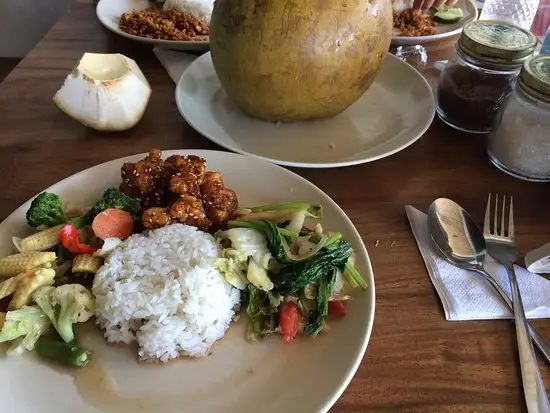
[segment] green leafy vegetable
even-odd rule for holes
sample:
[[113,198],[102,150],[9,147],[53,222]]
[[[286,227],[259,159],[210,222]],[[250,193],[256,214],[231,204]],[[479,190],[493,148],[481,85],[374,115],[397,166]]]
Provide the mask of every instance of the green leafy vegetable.
[[329,249],[324,249],[320,251],[310,259],[289,265],[285,267],[273,278],[274,286],[274,292],[280,293],[284,296],[292,295],[296,295],[307,286],[310,282],[319,280],[324,276],[335,269],[344,269],[345,265],[352,253],[352,249],[349,243],[341,239],[337,247]]
[[255,258],[250,257],[248,261],[247,278],[254,286],[266,292],[272,289],[274,285],[271,280],[266,269],[259,265],[254,259]]
[[245,221],[235,220],[228,223],[229,228],[252,228],[264,234],[267,240],[267,245],[274,258],[281,264],[291,262],[288,258],[283,244],[287,242],[285,237],[297,237],[298,233],[279,227],[274,223],[267,221],[254,220],[252,221]]
[[267,272],[271,265],[272,256],[267,245],[267,240],[263,232],[257,230],[252,228],[232,228],[225,231],[219,231],[215,236],[223,242],[230,239],[231,246],[224,249],[223,257],[216,260],[214,264],[222,273],[225,279],[235,287],[242,290],[246,288],[247,284],[251,282],[257,287],[267,291],[273,287]]
[[328,304],[336,276],[336,268],[333,267],[329,273],[321,277],[318,284],[316,302],[316,307],[310,315],[308,324],[304,328],[305,332],[310,335],[315,336],[323,329],[324,319],[328,314]]
[[319,204],[313,204],[301,202],[291,202],[287,203],[270,204],[254,207],[249,209],[253,212],[265,212],[284,211],[297,212],[301,211],[305,211],[308,216],[315,218],[320,218],[322,214],[322,206]]
[[240,220],[244,220],[249,221],[253,220],[260,221],[268,221],[276,223],[281,223],[287,221],[292,221],[298,214],[311,217],[318,219],[322,214],[322,209],[321,205],[300,202],[296,203],[285,203],[265,205],[254,207],[247,210],[243,210],[235,217]]
[[41,335],[48,331],[51,326],[51,322],[45,313],[38,306],[24,306],[17,310],[7,312],[5,318],[4,323],[0,332],[0,342],[14,341],[14,345],[7,351],[11,354],[20,354],[25,350],[32,351],[37,341]]
[[234,249],[223,249],[223,257],[215,260],[213,266],[221,272],[227,282],[228,282],[236,288],[242,290],[246,289],[249,282],[246,276],[248,265],[247,257],[245,257],[238,251]]
[[269,335],[275,331],[277,326],[277,322],[276,317],[277,313],[277,309],[281,301],[280,297],[256,288],[253,284],[248,284],[248,302],[246,307],[246,311],[251,320],[247,332],[247,338],[254,341]]
[[349,284],[354,288],[357,286],[361,287],[362,289],[366,289],[367,285],[361,276],[359,272],[355,267],[351,261],[347,261],[344,267],[343,273],[344,277]]

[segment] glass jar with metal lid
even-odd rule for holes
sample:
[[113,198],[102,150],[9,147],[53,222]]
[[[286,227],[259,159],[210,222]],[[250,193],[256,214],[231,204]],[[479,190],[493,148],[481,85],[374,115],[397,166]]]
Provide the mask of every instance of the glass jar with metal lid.
[[521,71],[512,92],[496,122],[499,126],[489,135],[487,148],[490,159],[498,168],[512,175],[526,180],[546,182],[550,181],[550,55],[541,55],[532,58],[527,61]]
[[472,133],[485,134],[490,132],[502,104],[511,92],[512,86],[523,64],[533,53],[537,44],[537,38],[530,32],[512,24],[503,22],[486,20],[472,22],[464,26],[463,31],[455,47],[455,51],[442,73],[439,84],[437,110],[438,116],[447,124],[457,129]]

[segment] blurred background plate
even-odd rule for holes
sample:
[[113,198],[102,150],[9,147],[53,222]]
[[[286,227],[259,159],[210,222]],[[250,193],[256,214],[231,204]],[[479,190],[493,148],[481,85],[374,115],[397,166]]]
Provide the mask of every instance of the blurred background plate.
[[139,42],[167,49],[187,51],[209,51],[209,41],[184,41],[162,40],[153,39],[132,35],[120,30],[118,24],[120,16],[124,13],[130,12],[134,10],[143,10],[149,7],[149,0],[101,0],[97,3],[96,10],[96,14],[99,20],[106,28],[119,35]]
[[392,45],[421,45],[446,39],[460,34],[464,25],[478,18],[478,10],[476,4],[470,0],[459,0],[453,7],[461,8],[463,10],[464,16],[459,22],[452,24],[448,24],[438,23],[437,29],[438,33],[434,35],[424,36],[400,36],[398,30],[394,28],[394,35],[392,38]]

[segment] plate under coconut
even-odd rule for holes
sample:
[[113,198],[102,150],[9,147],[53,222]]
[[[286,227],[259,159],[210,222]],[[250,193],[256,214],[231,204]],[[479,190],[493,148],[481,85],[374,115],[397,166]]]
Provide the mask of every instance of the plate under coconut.
[[211,54],[207,52],[191,63],[182,75],[176,87],[175,98],[180,113],[191,126],[205,137],[227,149],[286,166],[314,168],[342,167],[374,161],[391,155],[409,146],[421,137],[431,124],[435,113],[435,102],[431,87],[421,74],[408,64],[388,54],[374,82],[361,98],[341,114],[329,119],[283,123],[264,122],[250,117],[241,112],[229,98],[221,86],[212,63]]
[[[193,154],[206,158],[209,168],[223,173],[226,184],[237,192],[241,205],[297,201],[321,203],[324,209],[323,226],[328,231],[340,231],[353,247],[356,254],[356,265],[369,287],[366,291],[353,290],[353,300],[348,303],[348,316],[330,323],[331,331],[316,338],[300,337],[287,346],[283,344],[281,336],[276,335],[260,343],[250,343],[245,340],[246,321],[244,317],[230,328],[224,339],[213,346],[211,355],[201,360],[175,360],[164,366],[138,364],[135,359],[135,348],[124,344],[107,345],[99,331],[90,326],[78,325],[77,336],[81,344],[93,350],[93,362],[82,369],[55,368],[29,355],[6,358],[0,354],[0,386],[3,390],[2,410],[23,413],[128,413],[143,412],[148,413],[213,412],[239,413],[257,410],[266,413],[290,412],[295,413],[326,412],[346,388],[364,355],[373,325],[375,305],[375,290],[373,274],[367,251],[353,224],[338,205],[317,187],[297,175],[274,164],[232,153],[200,150],[164,151],[163,156]],[[89,205],[98,200],[106,187],[120,183],[120,167],[124,161],[137,161],[146,155],[141,154],[108,162],[83,171],[64,180],[47,189],[58,194],[69,203]],[[25,235],[28,231],[24,215],[31,202],[27,201],[0,224],[0,254],[6,255],[12,251],[11,237]]]
[[101,0],[97,3],[96,10],[96,14],[101,24],[114,33],[132,40],[166,49],[201,52],[209,50],[209,41],[181,41],[169,40],[151,39],[130,34],[123,31],[119,28],[119,22],[120,16],[124,13],[146,9],[150,7],[150,0]]

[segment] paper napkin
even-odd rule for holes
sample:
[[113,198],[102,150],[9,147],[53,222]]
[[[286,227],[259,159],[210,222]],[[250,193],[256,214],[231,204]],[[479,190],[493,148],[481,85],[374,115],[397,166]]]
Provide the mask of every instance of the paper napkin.
[[[512,314],[489,283],[480,276],[472,272],[460,269],[444,260],[432,241],[428,229],[426,214],[408,205],[406,211],[412,231],[427,269],[430,278],[441,300],[447,320],[476,320],[513,318]],[[536,274],[531,273],[516,265],[515,270],[527,318],[545,318],[550,317],[550,281]],[[507,273],[504,267],[487,256],[485,263],[485,268],[498,282],[510,296],[510,288]]]
[[163,66],[167,71],[176,85],[185,70],[198,56],[193,54],[187,53],[180,51],[169,50],[155,47],[153,51]]

